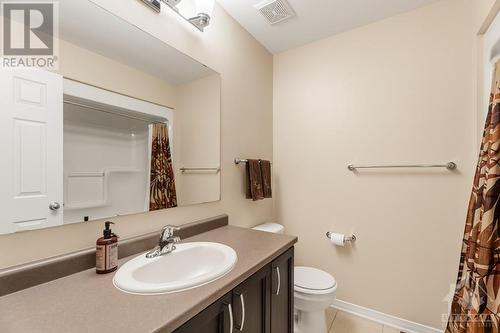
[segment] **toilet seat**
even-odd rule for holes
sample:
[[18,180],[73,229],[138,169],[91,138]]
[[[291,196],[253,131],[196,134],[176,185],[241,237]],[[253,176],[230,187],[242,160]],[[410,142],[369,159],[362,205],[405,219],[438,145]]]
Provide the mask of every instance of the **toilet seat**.
[[310,267],[300,266],[294,267],[294,290],[302,293],[307,294],[318,295],[329,294],[333,292],[337,289],[337,284],[335,278],[328,273],[318,269]]

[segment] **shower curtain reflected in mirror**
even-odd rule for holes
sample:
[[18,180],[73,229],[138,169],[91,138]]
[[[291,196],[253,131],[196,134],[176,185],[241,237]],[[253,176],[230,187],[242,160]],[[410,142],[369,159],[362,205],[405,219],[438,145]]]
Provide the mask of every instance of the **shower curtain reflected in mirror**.
[[163,123],[156,123],[149,125],[150,137],[149,144],[150,150],[149,193],[148,204],[149,211],[158,210],[168,208],[177,207],[177,199],[172,160],[168,128],[167,124]]
[[496,62],[494,72],[488,112],[471,195],[467,215],[458,277],[446,333],[499,333],[499,326],[500,298],[499,294],[500,284],[500,244],[498,222],[500,215],[500,206],[498,202],[500,195],[500,125],[500,62]]

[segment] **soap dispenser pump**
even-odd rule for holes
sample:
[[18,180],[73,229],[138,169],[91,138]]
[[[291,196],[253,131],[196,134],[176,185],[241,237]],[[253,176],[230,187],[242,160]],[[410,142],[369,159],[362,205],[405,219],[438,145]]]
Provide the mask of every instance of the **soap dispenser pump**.
[[103,237],[99,238],[96,243],[96,274],[103,274],[112,272],[116,270],[118,266],[118,236],[113,233],[110,227],[110,225],[115,223],[106,220],[105,224],[105,228],[103,231]]

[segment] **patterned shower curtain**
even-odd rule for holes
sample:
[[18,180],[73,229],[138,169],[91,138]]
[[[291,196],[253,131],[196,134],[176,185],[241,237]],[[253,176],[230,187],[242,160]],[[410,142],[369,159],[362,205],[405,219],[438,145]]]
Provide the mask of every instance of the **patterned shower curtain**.
[[500,244],[498,222],[500,215],[500,206],[498,202],[500,195],[500,61],[495,65],[489,107],[478,162],[468,209],[457,284],[447,328],[446,333],[499,333],[500,293]]
[[149,204],[149,211],[164,209],[178,206],[177,205],[177,201],[174,177],[167,125],[162,123],[152,124],[151,153],[150,193]]

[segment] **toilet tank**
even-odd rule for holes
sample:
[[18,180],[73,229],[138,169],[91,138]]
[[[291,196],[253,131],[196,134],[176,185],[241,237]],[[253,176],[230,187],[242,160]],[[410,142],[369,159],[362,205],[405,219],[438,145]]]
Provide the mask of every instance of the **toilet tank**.
[[262,231],[274,233],[283,234],[284,232],[284,226],[280,224],[274,223],[266,223],[255,226],[254,228],[251,229]]

